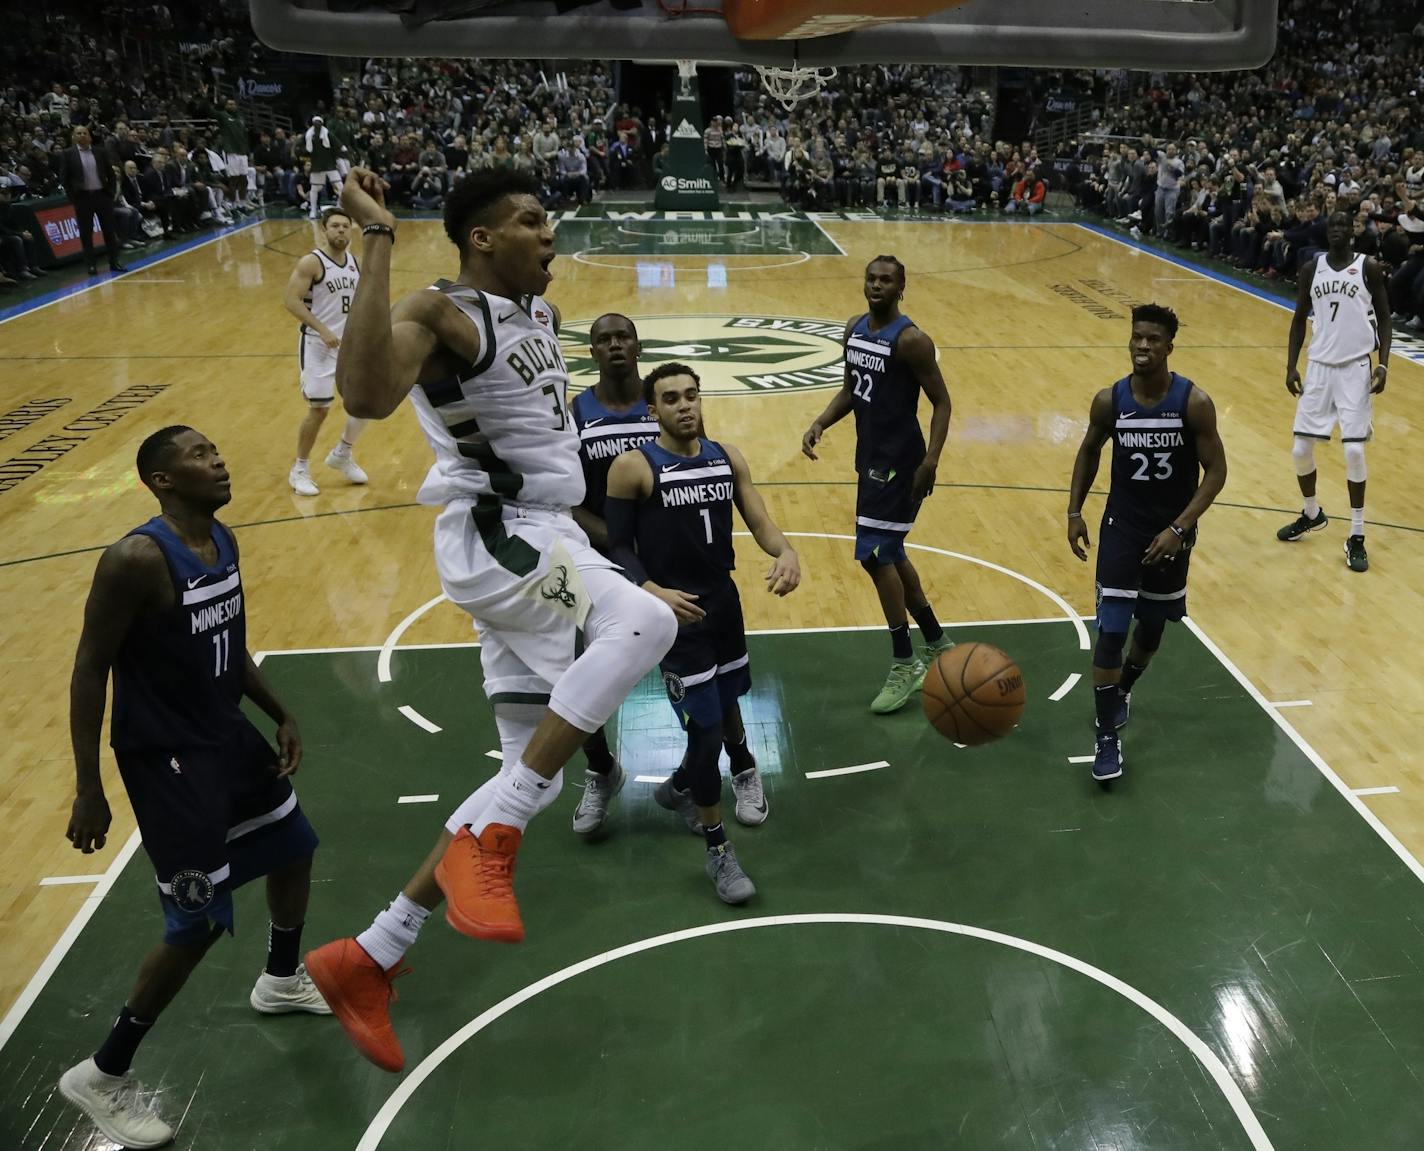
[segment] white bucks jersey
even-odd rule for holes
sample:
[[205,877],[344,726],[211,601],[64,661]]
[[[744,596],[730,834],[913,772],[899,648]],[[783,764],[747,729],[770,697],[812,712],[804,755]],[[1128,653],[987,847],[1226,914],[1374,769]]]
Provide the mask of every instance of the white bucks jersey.
[[583,501],[585,485],[580,459],[580,441],[567,405],[568,374],[555,329],[552,308],[539,296],[516,302],[442,279],[430,289],[444,293],[479,330],[480,362],[463,366],[452,377],[414,387],[411,399],[436,459],[417,497],[421,502],[437,504],[492,495],[524,504],[567,510]]
[[1365,279],[1365,256],[1356,256],[1346,268],[1338,271],[1330,266],[1327,255],[1322,253],[1317,260],[1310,288],[1313,313],[1313,333],[1307,356],[1312,362],[1330,365],[1346,363],[1369,355],[1377,345],[1376,318],[1373,313],[1372,301]]
[[[345,254],[345,265],[335,263],[329,255],[319,249],[313,249],[321,264],[322,277],[314,281],[305,298],[305,302],[317,320],[337,336],[341,336],[359,281],[359,269],[355,256],[348,250]],[[304,324],[302,330],[305,335],[310,329]]]

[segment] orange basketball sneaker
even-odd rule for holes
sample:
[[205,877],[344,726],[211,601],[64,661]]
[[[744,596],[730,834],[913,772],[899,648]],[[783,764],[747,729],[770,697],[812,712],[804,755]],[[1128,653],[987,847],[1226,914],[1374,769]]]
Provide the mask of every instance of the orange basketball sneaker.
[[374,1064],[386,1071],[400,1072],[404,1066],[403,1052],[390,1022],[389,1003],[398,997],[392,985],[394,979],[407,973],[409,968],[388,972],[380,967],[352,937],[333,941],[305,955],[306,970],[357,1050]]
[[524,929],[512,885],[513,872],[522,831],[503,824],[492,823],[476,838],[468,826],[461,828],[435,869],[435,878],[447,901],[446,920],[457,931],[475,938],[519,943],[524,937]]

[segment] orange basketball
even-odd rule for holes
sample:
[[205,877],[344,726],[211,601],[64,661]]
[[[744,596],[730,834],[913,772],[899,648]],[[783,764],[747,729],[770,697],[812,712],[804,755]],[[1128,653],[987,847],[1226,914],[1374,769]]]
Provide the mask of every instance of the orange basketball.
[[1025,704],[1025,684],[1021,670],[1006,653],[988,644],[975,642],[956,645],[941,653],[927,671],[923,685],[922,704],[927,719],[942,735],[959,744],[975,746],[1001,738],[1017,725]]

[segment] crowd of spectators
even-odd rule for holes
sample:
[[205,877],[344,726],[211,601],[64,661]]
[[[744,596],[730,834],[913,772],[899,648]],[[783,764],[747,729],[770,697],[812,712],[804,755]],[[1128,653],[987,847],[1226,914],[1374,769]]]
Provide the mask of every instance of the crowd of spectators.
[[1268,279],[1293,280],[1326,246],[1326,221],[1332,212],[1348,212],[1353,221],[1355,251],[1381,259],[1391,274],[1391,298],[1397,319],[1424,331],[1424,24],[1414,6],[1379,0],[1284,0],[1277,54],[1267,66],[1247,74],[1106,74],[1083,78],[1084,84],[1121,86],[1094,140],[1084,137],[1072,150],[1085,171],[1073,191],[1083,207],[1162,242],[1202,253]]
[[[787,112],[770,99],[752,72],[735,74],[730,109],[708,118],[704,138],[708,159],[727,191],[761,185],[801,208],[897,209],[905,213],[1041,212],[1051,185],[1069,190],[1081,206],[1162,241],[1205,253],[1266,277],[1289,279],[1323,247],[1326,217],[1339,209],[1353,215],[1357,248],[1387,263],[1398,310],[1424,324],[1424,26],[1408,6],[1384,0],[1284,0],[1278,50],[1270,64],[1252,73],[1149,74],[1108,71],[1042,75],[1036,86],[1076,90],[1083,103],[1107,106],[1094,131],[1043,159],[1027,140],[1017,146],[994,139],[994,99],[959,68],[887,64],[844,68],[822,93]],[[312,129],[250,131],[234,102],[217,100],[206,77],[235,75],[267,52],[252,37],[244,3],[222,0],[171,8],[138,0],[58,0],[14,14],[0,60],[0,283],[37,274],[32,240],[9,223],[13,201],[59,193],[60,157],[77,126],[92,131],[95,153],[111,167],[116,226],[125,245],[230,221],[235,213],[275,201],[311,209],[337,189],[311,186],[314,139],[321,171],[360,163],[384,175],[394,204],[436,209],[454,182],[470,171],[505,165],[539,177],[547,206],[584,204],[596,195],[649,187],[664,174],[669,154],[665,107],[644,110],[619,101],[613,65],[603,61],[369,60],[336,84]],[[130,52],[146,50],[196,62],[197,68],[135,67]]]

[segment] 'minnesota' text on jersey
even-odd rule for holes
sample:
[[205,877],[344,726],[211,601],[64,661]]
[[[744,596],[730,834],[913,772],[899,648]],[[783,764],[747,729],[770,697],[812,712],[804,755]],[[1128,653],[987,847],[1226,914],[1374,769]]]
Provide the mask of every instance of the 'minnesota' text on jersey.
[[1321,253],[1316,262],[1310,286],[1313,331],[1307,357],[1314,363],[1341,364],[1357,360],[1373,352],[1378,342],[1372,299],[1365,280],[1365,255],[1356,256],[1343,270],[1331,268],[1327,253]]
[[243,594],[235,546],[226,526],[214,524],[212,537],[218,552],[216,564],[208,566],[183,543],[161,515],[136,528],[130,535],[146,535],[160,547],[173,580],[173,605],[135,618],[114,662],[111,744],[120,750],[222,746],[231,740],[234,725],[246,722],[239,705],[244,689],[246,646]]
[[439,504],[491,495],[529,505],[566,510],[582,503],[585,489],[579,452],[580,440],[567,406],[568,371],[559,346],[552,307],[539,297],[515,301],[442,280],[431,289],[442,292],[479,331],[480,359],[444,379],[420,384],[411,391],[411,401],[436,458],[417,496],[421,502]]
[[590,387],[575,398],[571,407],[580,438],[580,452],[586,488],[583,506],[595,515],[603,516],[607,490],[607,478],[613,462],[620,454],[655,439],[658,434],[658,425],[645,403],[638,401],[631,410],[621,412],[610,409],[600,403],[594,389]]
[[1171,383],[1162,402],[1147,408],[1133,396],[1130,376],[1116,382],[1112,390],[1114,424],[1111,483],[1105,514],[1113,525],[1154,535],[1163,530],[1189,504],[1199,485],[1200,465],[1194,435],[1185,423],[1192,381],[1171,372]]
[[638,506],[636,542],[639,558],[651,579],[661,586],[696,593],[722,588],[735,565],[732,535],[733,475],[729,457],[718,442],[702,439],[698,454],[691,458],[674,454],[652,441],[637,448],[647,459],[653,475],[652,493]]
[[857,431],[856,466],[858,473],[868,468],[915,468],[924,458],[926,446],[917,415],[920,387],[912,371],[897,357],[897,343],[905,331],[915,325],[903,314],[882,329],[873,331],[869,313],[856,320],[846,341],[844,357],[852,390]]

